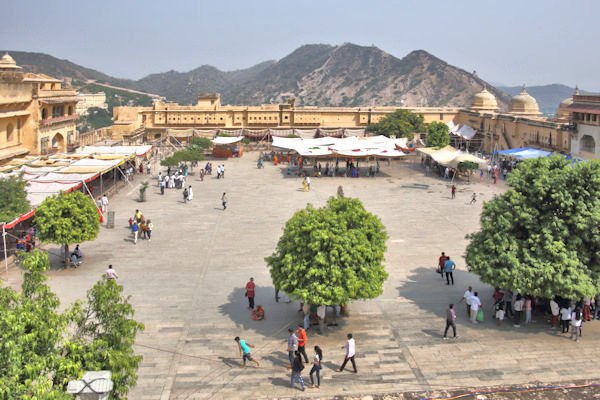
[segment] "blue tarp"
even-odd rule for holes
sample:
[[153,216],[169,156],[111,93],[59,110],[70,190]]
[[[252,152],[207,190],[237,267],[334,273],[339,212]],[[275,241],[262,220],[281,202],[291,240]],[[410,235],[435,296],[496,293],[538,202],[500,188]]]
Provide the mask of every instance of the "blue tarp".
[[582,159],[577,158],[570,155],[566,155],[538,149],[534,148],[527,147],[523,148],[520,148],[504,150],[493,152],[493,154],[499,154],[514,157],[518,159],[523,160],[534,158],[545,157],[549,157],[555,155],[566,157],[566,160],[583,161]]

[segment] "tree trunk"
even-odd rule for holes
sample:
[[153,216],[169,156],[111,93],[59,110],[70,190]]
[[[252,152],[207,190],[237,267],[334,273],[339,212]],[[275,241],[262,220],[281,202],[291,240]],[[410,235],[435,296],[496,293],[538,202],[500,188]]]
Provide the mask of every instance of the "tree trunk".
[[69,246],[70,245],[66,244],[64,246],[64,257],[65,266],[68,267],[69,265]]

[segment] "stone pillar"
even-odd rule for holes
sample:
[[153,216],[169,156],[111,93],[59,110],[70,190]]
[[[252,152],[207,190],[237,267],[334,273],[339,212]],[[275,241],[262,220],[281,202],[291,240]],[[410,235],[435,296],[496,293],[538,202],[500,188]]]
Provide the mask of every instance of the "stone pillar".
[[111,371],[89,371],[84,373],[82,379],[68,382],[67,393],[73,395],[76,400],[108,400],[110,392],[113,388],[114,385],[111,379]]

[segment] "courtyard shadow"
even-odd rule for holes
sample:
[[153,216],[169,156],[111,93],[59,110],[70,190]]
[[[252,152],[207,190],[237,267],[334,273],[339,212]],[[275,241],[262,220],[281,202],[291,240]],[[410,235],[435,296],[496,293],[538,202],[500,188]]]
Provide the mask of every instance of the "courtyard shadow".
[[[248,309],[248,300],[245,296],[245,287],[235,288],[228,296],[227,302],[219,306],[219,312],[235,323],[237,328],[242,331],[252,330],[264,336],[269,336],[283,340],[287,338],[287,328],[297,329],[298,325],[303,323],[303,314],[299,310],[299,301],[293,301],[287,304],[282,301],[276,302],[274,297],[275,289],[271,286],[256,286],[256,290],[255,307],[261,305],[265,311],[265,319],[257,321],[251,319],[252,311]],[[346,324],[346,317],[341,316],[336,318],[337,326],[328,327],[324,324],[321,333],[317,324],[312,324],[308,331],[309,336],[314,337],[336,335],[344,331]],[[333,318],[333,309],[328,307],[327,312],[328,320]],[[282,358],[287,359],[287,354]],[[282,344],[282,349],[286,344]]]
[[[464,270],[455,270],[453,273],[455,285],[446,285],[446,279],[442,280],[433,266],[416,268],[401,286],[397,287],[398,295],[411,301],[421,310],[434,315],[442,321],[446,319],[446,309],[450,303],[454,304],[457,320],[457,324],[470,325],[466,313],[466,302],[459,303],[468,286],[472,286],[481,300],[485,318],[484,322],[473,326],[479,326],[500,331],[519,330],[515,331],[524,334],[538,334],[542,333],[554,336],[560,329],[549,331],[547,321],[551,317],[542,310],[537,310],[532,317],[536,322],[528,326],[521,323],[521,328],[514,328],[512,319],[506,317],[501,327],[496,325],[492,294],[494,289],[486,284],[481,283],[476,276]],[[434,337],[441,337],[440,331],[424,329],[422,334]]]

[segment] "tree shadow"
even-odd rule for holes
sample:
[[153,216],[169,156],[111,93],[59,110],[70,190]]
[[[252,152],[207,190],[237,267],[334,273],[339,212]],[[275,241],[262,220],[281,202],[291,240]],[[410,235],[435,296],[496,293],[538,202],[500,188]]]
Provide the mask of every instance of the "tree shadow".
[[[276,302],[274,297],[275,291],[273,286],[256,286],[255,288],[255,307],[261,305],[265,311],[265,319],[257,321],[251,319],[252,311],[248,309],[248,300],[245,296],[245,287],[236,288],[228,295],[227,302],[219,306],[219,312],[223,315],[227,316],[236,324],[236,328],[242,331],[251,330],[265,336],[271,336],[285,340],[288,334],[287,328],[295,329],[303,323],[303,313],[298,312],[300,302],[294,301],[286,304],[282,301]],[[336,318],[337,326],[329,327],[324,322],[322,331],[320,333],[318,325],[311,325],[308,331],[309,337],[327,337],[331,335],[338,335],[345,330],[346,318],[341,316]],[[328,320],[333,317],[333,309],[329,306],[327,310]],[[287,352],[283,358],[287,360]],[[286,346],[282,343],[281,348]]]
[[[556,336],[557,331],[560,335],[560,327],[550,332],[546,320],[550,318],[542,308],[535,313],[533,319],[538,321],[527,326],[521,323],[521,328],[513,328],[513,320],[505,316],[502,326],[496,326],[494,303],[492,296],[494,289],[487,284],[481,282],[476,275],[464,270],[455,270],[453,273],[455,285],[446,285],[446,278],[442,281],[439,273],[435,273],[435,267],[430,267],[420,267],[413,271],[402,284],[397,288],[399,296],[408,299],[418,308],[434,315],[440,319],[440,328],[442,328],[446,317],[446,310],[449,304],[454,304],[455,311],[457,318],[457,324],[472,327],[481,327],[498,331],[513,331],[525,334],[544,334]],[[477,292],[482,304],[482,309],[484,313],[484,322],[477,324],[472,324],[467,317],[465,301],[460,302],[468,286],[472,286],[473,290]],[[422,329],[423,334],[432,337],[442,337],[443,330]],[[450,327],[449,331],[450,335],[452,331]]]

